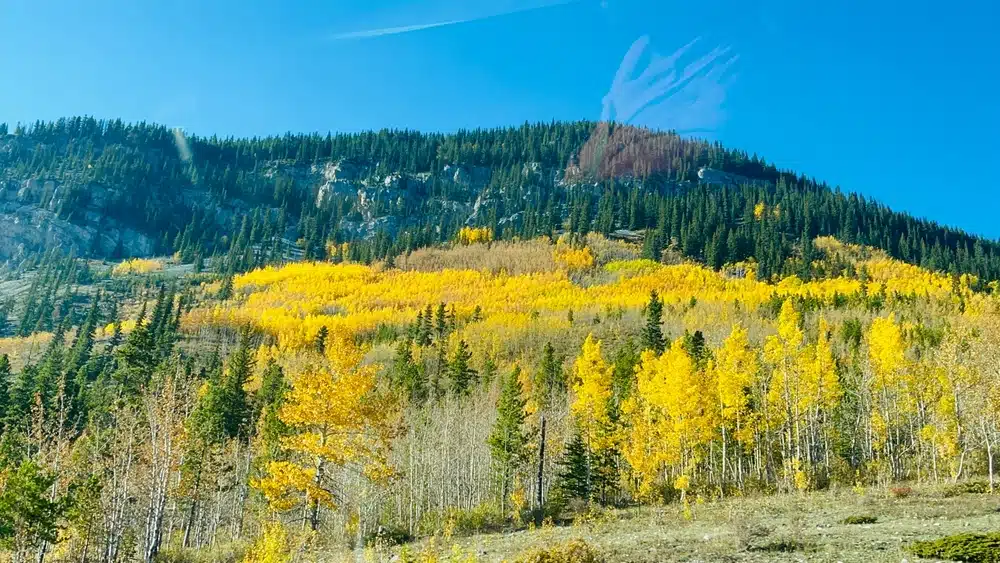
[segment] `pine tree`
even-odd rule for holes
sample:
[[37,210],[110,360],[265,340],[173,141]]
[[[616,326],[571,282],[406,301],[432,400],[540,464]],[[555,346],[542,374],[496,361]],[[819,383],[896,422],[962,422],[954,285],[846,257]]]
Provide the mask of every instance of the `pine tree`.
[[434,317],[434,327],[437,341],[440,346],[443,341],[444,337],[447,333],[446,305],[443,302],[439,304]]
[[561,360],[557,359],[551,342],[547,342],[543,350],[543,356],[536,376],[535,387],[535,399],[540,409],[546,409],[553,403],[556,393],[565,391],[565,378],[563,373]]
[[320,327],[320,328],[315,339],[315,348],[320,354],[324,354],[326,350],[326,341],[328,337],[329,333],[328,327],[324,325]]
[[565,449],[561,458],[557,463],[560,468],[557,474],[556,488],[561,497],[567,500],[576,499],[587,501],[591,499],[592,490],[590,461],[586,445],[581,434],[575,433]]
[[261,379],[261,386],[255,398],[259,421],[259,433],[262,439],[266,458],[273,458],[277,454],[281,437],[288,433],[287,425],[280,419],[279,414],[289,387],[281,368],[272,358],[265,367]]
[[451,377],[452,392],[457,395],[463,395],[467,393],[473,381],[476,376],[476,372],[471,368],[470,363],[472,355],[467,344],[464,340],[460,340],[448,364],[450,379]]
[[709,353],[706,347],[705,339],[701,331],[697,330],[693,334],[686,331],[683,340],[684,348],[694,361],[699,369],[703,369],[708,359]]
[[642,333],[642,342],[644,350],[651,350],[658,354],[664,353],[665,345],[665,341],[662,329],[662,324],[663,304],[655,290],[650,293],[650,299],[646,309],[646,323]]
[[493,460],[499,473],[501,489],[501,511],[506,514],[505,507],[510,491],[511,479],[519,467],[526,462],[530,454],[529,447],[530,435],[525,426],[527,415],[525,410],[526,402],[523,396],[523,390],[520,380],[520,369],[516,366],[504,380],[497,406],[497,419],[487,440]]

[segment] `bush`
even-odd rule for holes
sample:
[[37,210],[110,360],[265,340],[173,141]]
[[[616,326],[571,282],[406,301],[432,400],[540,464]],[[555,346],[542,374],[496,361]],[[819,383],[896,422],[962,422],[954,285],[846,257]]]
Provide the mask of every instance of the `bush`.
[[941,559],[953,561],[962,561],[970,563],[1000,563],[1000,532],[990,534],[964,534],[946,537],[938,540],[915,542],[908,547],[909,551],[918,557],[930,559]]
[[894,498],[901,499],[910,497],[913,493],[913,489],[907,486],[903,486],[899,487],[894,487],[889,489],[890,495]]
[[985,481],[965,481],[967,482],[958,483],[947,487],[944,492],[944,496],[947,498],[958,496],[965,494],[989,494],[989,484]]
[[841,523],[848,525],[858,525],[873,524],[877,522],[877,517],[870,515],[857,515],[853,516],[850,516],[844,519]]
[[538,548],[519,555],[513,563],[605,563],[605,559],[598,551],[581,539],[574,539],[568,542],[547,548]]
[[408,531],[397,527],[393,527],[379,526],[378,528],[367,535],[364,542],[366,546],[395,546],[410,542],[412,538]]
[[801,541],[787,538],[773,541],[760,545],[750,547],[750,551],[766,552],[773,553],[787,553],[807,550],[812,546]]

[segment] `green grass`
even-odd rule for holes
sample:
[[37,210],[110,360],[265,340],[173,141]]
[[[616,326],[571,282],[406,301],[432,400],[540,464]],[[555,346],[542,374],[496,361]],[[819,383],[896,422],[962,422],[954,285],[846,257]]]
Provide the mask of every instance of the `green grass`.
[[[964,494],[943,499],[939,489],[916,487],[913,495],[896,499],[886,490],[870,490],[861,495],[844,489],[806,494],[734,498],[692,504],[691,519],[686,518],[680,504],[606,511],[600,519],[578,519],[576,525],[550,526],[505,533],[483,534],[437,541],[444,562],[453,548],[476,555],[474,562],[508,561],[580,538],[607,562],[716,561],[736,562],[803,561],[864,561],[868,563],[897,563],[905,559],[915,561],[912,545],[958,534],[987,534],[1000,530],[1000,500],[997,496]],[[878,514],[877,527],[846,523],[854,517]],[[389,561],[394,554],[391,550],[373,561]],[[427,539],[414,544],[414,549],[427,544]]]

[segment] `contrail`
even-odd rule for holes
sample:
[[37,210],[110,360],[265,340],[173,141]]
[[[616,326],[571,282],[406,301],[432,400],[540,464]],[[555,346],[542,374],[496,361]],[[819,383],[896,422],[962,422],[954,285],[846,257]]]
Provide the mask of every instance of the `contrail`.
[[442,21],[429,23],[349,32],[333,35],[333,40],[341,40],[371,38],[412,32],[488,19],[501,16],[576,3],[583,0],[555,0],[540,4],[462,19]]

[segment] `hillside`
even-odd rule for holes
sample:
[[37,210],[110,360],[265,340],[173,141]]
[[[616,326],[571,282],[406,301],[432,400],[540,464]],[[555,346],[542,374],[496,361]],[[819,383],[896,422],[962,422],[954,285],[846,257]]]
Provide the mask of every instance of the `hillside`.
[[627,231],[623,236],[645,240],[644,255],[658,260],[667,248],[715,267],[755,258],[761,276],[795,273],[808,278],[814,237],[832,235],[846,242],[875,246],[902,260],[934,270],[974,274],[985,281],[1000,278],[999,244],[890,210],[877,203],[777,169],[754,156],[671,134],[588,122],[544,124],[443,134],[391,131],[330,135],[294,135],[249,139],[187,137],[162,126],[71,118],[0,130],[0,258],[12,265],[53,247],[80,256],[115,258],[180,253],[184,262],[225,255],[214,267],[234,272],[292,257],[325,258],[345,241],[352,260],[370,261],[450,240],[462,225],[489,227],[502,240],[552,234]]
[[[16,289],[16,307],[0,343],[0,523],[0,551],[24,560],[77,561],[76,555],[99,548],[99,561],[246,560],[264,555],[339,560],[406,561],[496,561],[571,538],[585,538],[598,552],[591,561],[658,561],[731,554],[734,560],[779,560],[789,552],[842,554],[847,559],[873,549],[895,558],[917,541],[959,531],[989,531],[1000,429],[999,291],[970,277],[931,271],[892,258],[884,251],[821,237],[811,240],[810,278],[761,279],[756,262],[733,263],[720,270],[674,256],[669,265],[642,258],[644,246],[594,234],[491,242],[489,228],[466,229],[454,241],[366,265],[338,247],[339,261],[299,261],[226,276],[160,259],[102,263],[47,254]],[[840,520],[849,516],[875,517],[890,539]],[[925,528],[907,518],[937,516],[942,528]],[[765,514],[749,522],[739,510]]]
[[268,561],[600,561],[854,559],[889,560],[993,539],[987,536],[914,543],[994,527],[1000,428],[1000,245],[912,217],[769,166],[760,159],[668,134],[585,122],[439,135],[394,132],[240,140],[189,138],[163,127],[81,119],[0,131],[0,252],[6,263],[0,283],[0,559],[65,562]]

